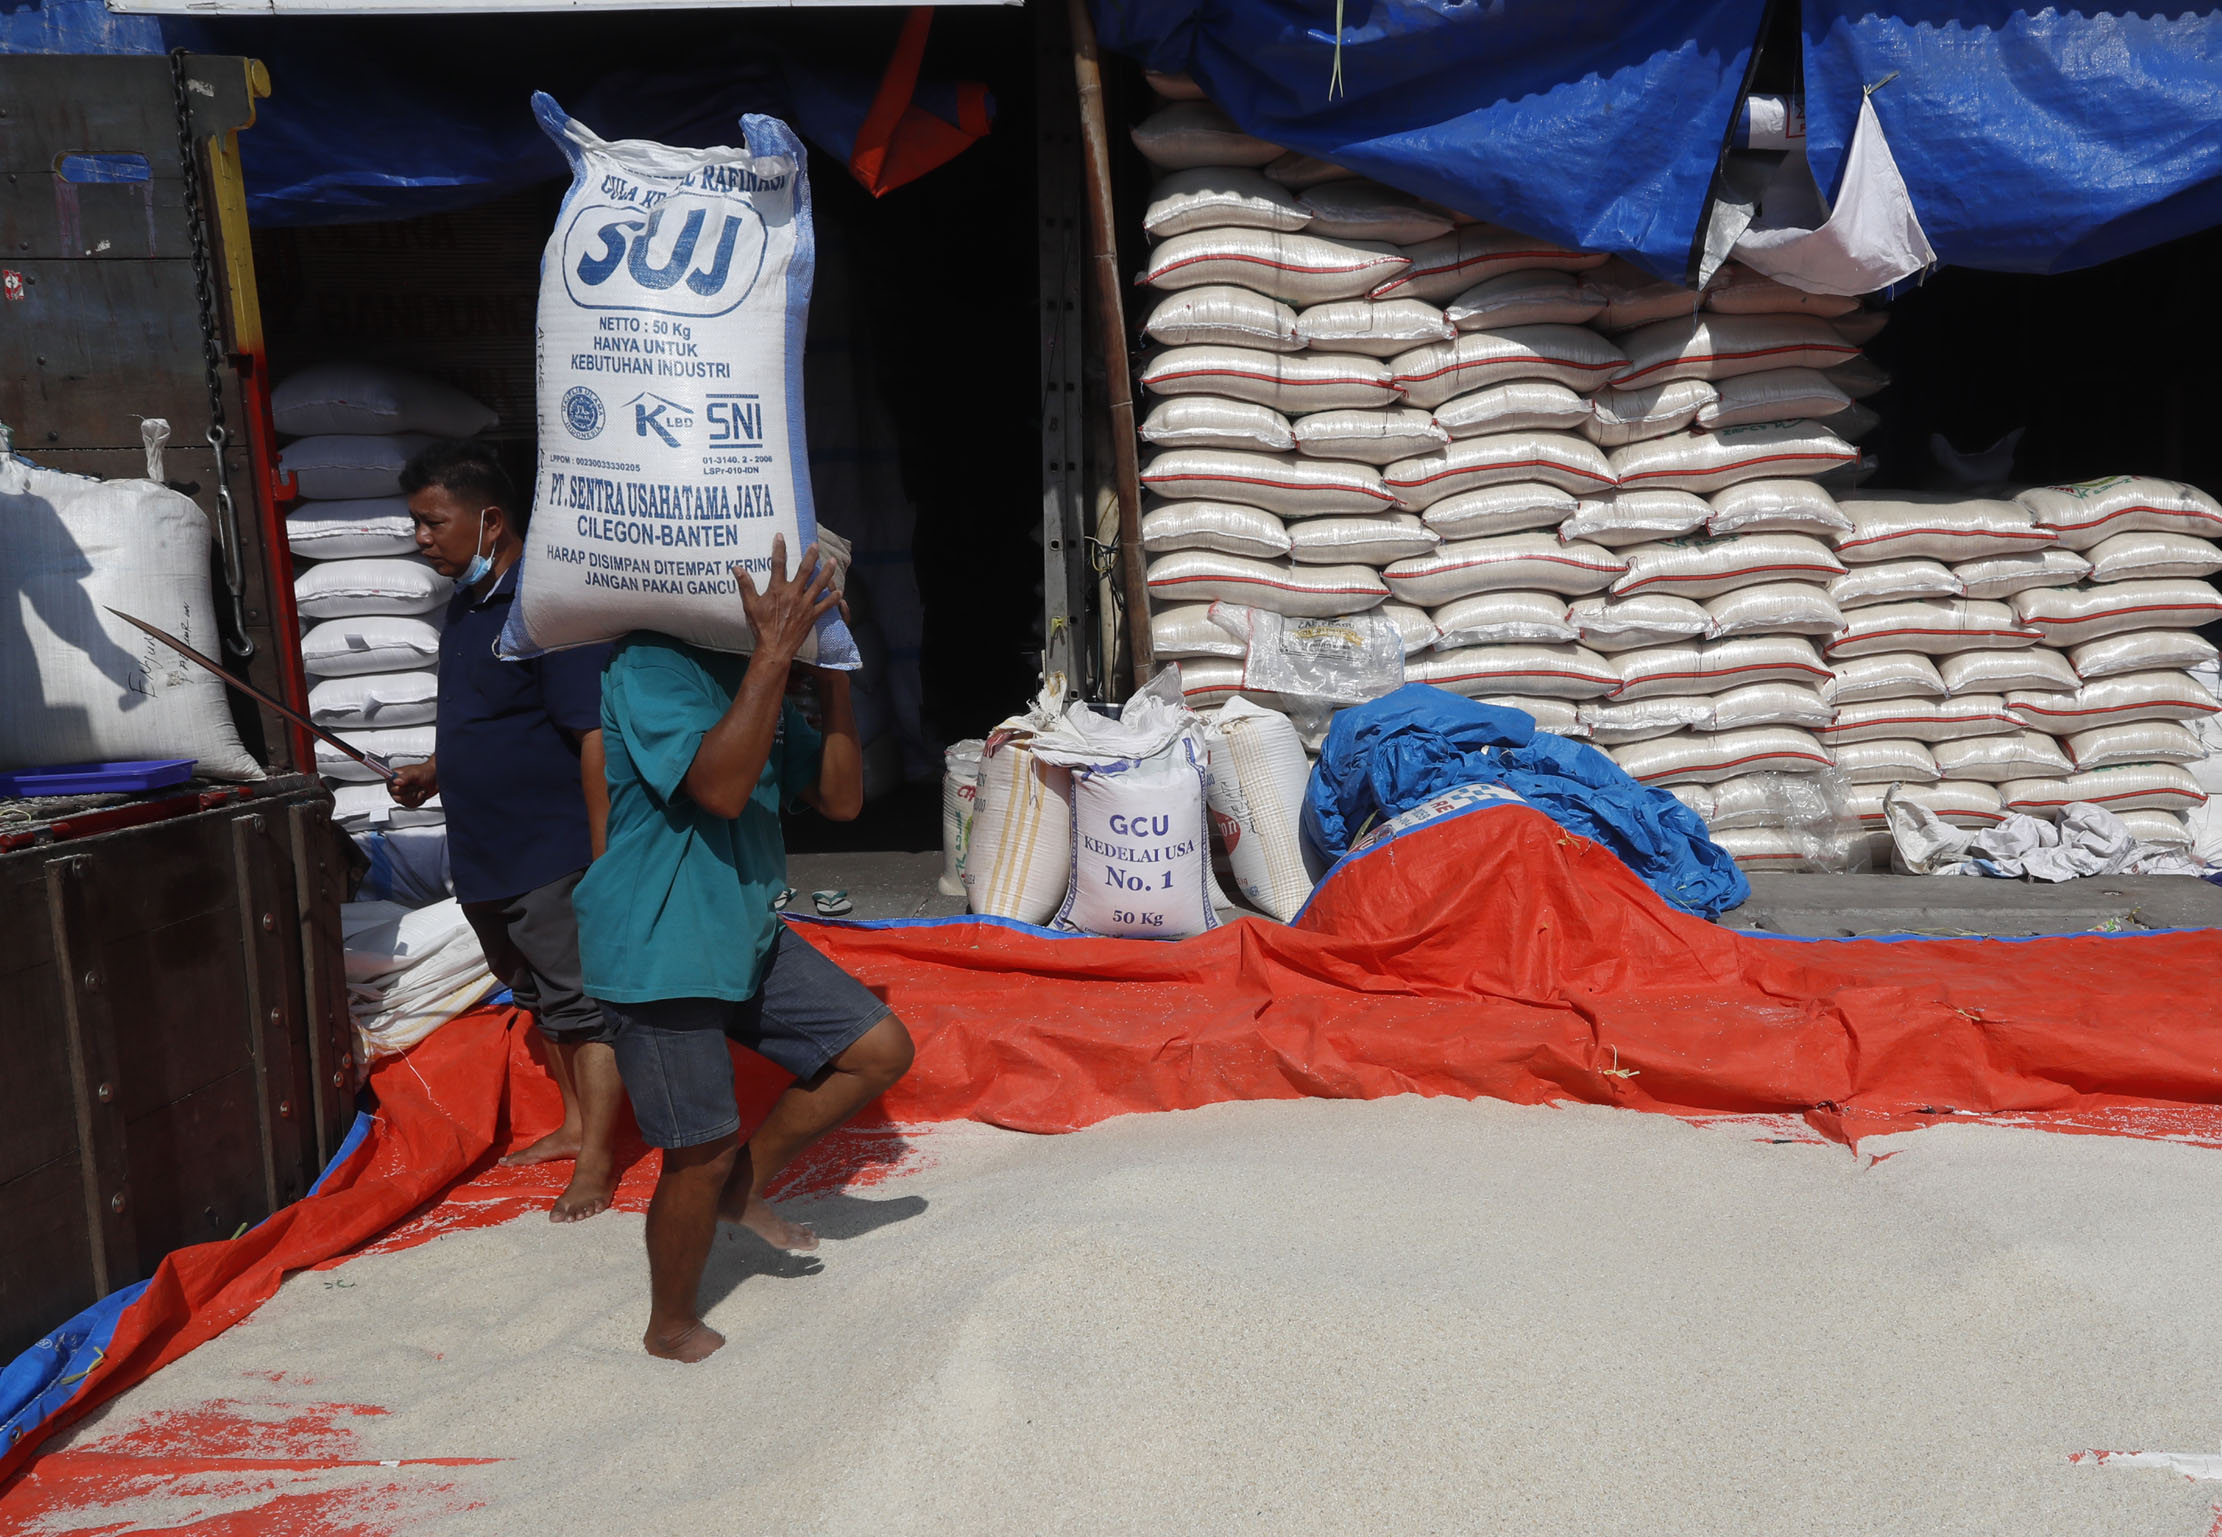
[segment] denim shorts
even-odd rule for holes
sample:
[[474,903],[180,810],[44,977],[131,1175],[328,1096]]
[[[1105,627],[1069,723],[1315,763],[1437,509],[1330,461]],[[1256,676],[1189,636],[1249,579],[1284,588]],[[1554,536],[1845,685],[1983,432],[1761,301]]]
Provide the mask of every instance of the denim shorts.
[[811,1079],[891,1012],[887,1004],[781,922],[758,992],[745,1002],[708,998],[681,998],[601,1005],[615,1025],[614,1046],[618,1066],[645,1142],[661,1148],[691,1147],[735,1133],[740,1128],[727,1037],[756,1052],[801,1080]]

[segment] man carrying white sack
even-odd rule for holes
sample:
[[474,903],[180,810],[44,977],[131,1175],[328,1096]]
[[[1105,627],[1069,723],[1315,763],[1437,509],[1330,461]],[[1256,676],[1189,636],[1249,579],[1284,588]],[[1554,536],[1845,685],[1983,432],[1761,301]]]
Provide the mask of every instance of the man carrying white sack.
[[[814,543],[790,579],[784,538],[775,536],[763,590],[740,564],[732,567],[756,650],[751,658],[710,651],[643,630],[622,639],[603,673],[602,716],[609,798],[607,847],[575,892],[587,989],[616,1023],[616,1058],[645,1140],[665,1151],[646,1223],[652,1302],[644,1348],[664,1359],[698,1362],[725,1343],[698,1315],[698,1288],[718,1220],[741,1222],[779,1248],[815,1248],[816,1234],[779,1216],[763,1198],[764,1185],[802,1149],[870,1102],[908,1070],[912,1040],[886,1004],[786,926],[774,905],[786,882],[781,805],[799,797],[833,820],[852,820],[862,809],[862,756],[845,672],[815,669],[824,709],[822,734],[786,698],[790,672],[819,620],[842,604]],[[742,1146],[728,1037],[796,1076]]]
[[562,1095],[564,1118],[555,1132],[501,1160],[510,1165],[573,1159],[572,1177],[550,1209],[553,1222],[582,1221],[611,1205],[616,1174],[611,1140],[622,1090],[605,1015],[584,989],[571,894],[601,841],[604,796],[598,675],[609,647],[583,647],[521,662],[497,659],[493,645],[512,608],[523,545],[514,485],[484,445],[449,440],[427,445],[402,473],[419,553],[457,585],[442,632],[435,758],[400,770],[389,791],[403,805],[418,806],[438,793],[446,812],[452,884],[491,968],[535,1019]]

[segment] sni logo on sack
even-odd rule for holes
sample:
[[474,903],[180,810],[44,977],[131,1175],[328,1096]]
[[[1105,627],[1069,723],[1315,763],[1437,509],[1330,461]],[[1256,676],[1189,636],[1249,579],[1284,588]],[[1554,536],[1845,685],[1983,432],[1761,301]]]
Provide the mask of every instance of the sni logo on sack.
[[[648,209],[610,204],[589,205],[571,212],[560,243],[567,294],[582,308],[709,318],[729,313],[746,299],[761,273],[767,242],[763,220],[754,207],[744,201],[679,193]],[[711,166],[701,172],[745,180],[748,190],[769,189],[764,181],[739,168]],[[772,178],[772,184],[783,188],[786,178]]]

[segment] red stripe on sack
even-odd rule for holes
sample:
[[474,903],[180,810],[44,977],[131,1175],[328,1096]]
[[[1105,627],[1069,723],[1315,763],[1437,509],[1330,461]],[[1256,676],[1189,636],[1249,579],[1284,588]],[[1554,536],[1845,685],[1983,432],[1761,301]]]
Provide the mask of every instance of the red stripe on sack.
[[1395,376],[1400,383],[1427,382],[1464,370],[1496,367],[1525,368],[1540,364],[1593,371],[1618,366],[1616,361],[1590,363],[1533,354],[1528,356],[1471,360],[1449,364],[1432,372],[1419,374],[1399,374]]
[[2222,599],[2213,604],[2157,604],[2108,609],[2075,618],[2055,618],[2033,617],[2023,622],[2035,625],[2050,625],[2063,628],[2131,614],[2161,612],[2205,612],[2222,614]]
[[1622,590],[1626,592],[1634,592],[1651,583],[1709,581],[1730,577],[1778,572],[1822,572],[1832,575],[1840,574],[1823,567],[1800,565],[1770,565],[1744,568],[1726,572],[1683,574],[1662,574],[1648,577]]
[[1687,478],[1700,475],[1710,475],[1780,462],[1814,462],[1835,464],[1856,463],[1859,457],[1856,451],[1848,455],[1825,453],[1792,453],[1765,455],[1728,464],[1701,468],[1685,468],[1639,472],[1621,477],[1620,484],[1625,485],[1648,479]]
[[2120,508],[2090,522],[2040,525],[2062,532],[2080,532],[2099,527],[2116,518],[2136,513],[2152,513],[2157,515],[2194,518],[2222,528],[2222,520],[2202,510],[2165,508],[2141,504]]
[[1639,679],[1624,680],[1614,692],[1616,696],[1633,684],[1682,679],[1705,680],[1733,677],[1740,673],[1789,669],[1825,679],[1834,676],[1830,669],[1813,667],[1801,662],[1782,662],[1778,663],[1751,664],[1743,667],[1724,668],[1685,672],[1647,674]]
[[1148,283],[1197,263],[1219,261],[1237,261],[1274,270],[1310,275],[1346,275],[1360,273],[1402,258],[1374,258],[1351,266],[1313,266],[1272,260],[1229,252],[1221,252],[1185,257],[1160,268],[1153,268],[1141,281]]
[[1395,487],[1423,487],[1450,476],[1500,469],[1550,468],[1580,475],[1609,486],[1617,483],[1609,476],[1600,476],[1575,466],[1544,459],[1531,459],[1518,461],[1504,461],[1451,468],[1413,480],[1394,479],[1384,476],[1385,484]]
[[2109,796],[2076,796],[2068,799],[2052,800],[2018,800],[2007,804],[2009,810],[2031,807],[2058,808],[2077,803],[2101,803],[2144,795],[2174,796],[2182,800],[2186,808],[2205,804],[2208,797],[2203,794],[2191,796],[2176,788],[2163,786],[2139,790],[2128,790]]
[[1505,565],[1531,560],[1563,565],[1590,572],[1609,573],[1613,569],[1584,562],[1577,558],[1553,555],[1534,554],[1505,557],[1501,559],[1483,558],[1463,561],[1455,565],[1436,566],[1424,572],[1399,573],[1403,579],[1412,580],[1495,565]]
[[1966,716],[1943,716],[1885,717],[1866,719],[1854,722],[1838,722],[1811,728],[1817,736],[1882,727],[1909,725],[1955,726],[1994,722],[2016,725],[2025,724],[2008,714],[1988,713]]
[[1857,635],[1847,635],[1829,643],[1824,649],[1833,655],[1844,645],[1911,635],[1921,635],[1963,638],[2008,638],[2027,641],[2043,639],[2041,632],[2021,629],[1938,629],[1909,627],[1882,631],[1863,632]]
[[2044,543],[2057,543],[2057,533],[2049,528],[2024,531],[1921,529],[1872,536],[1868,538],[1839,542],[1835,547],[1840,551],[1889,542],[1893,540],[1931,535],[1947,537],[2026,539]]
[[1510,671],[1482,671],[1433,676],[1420,680],[1434,685],[1483,679],[1498,680],[1529,678],[1567,678],[1594,684],[1605,681],[1592,674],[1545,669],[1521,669]]
[[1765,358],[1788,353],[1810,352],[1839,353],[1848,358],[1859,354],[1860,349],[1847,344],[1841,347],[1819,342],[1805,342],[1738,352],[1706,354],[1681,354],[1619,377],[1614,382],[1614,388],[1626,389],[1630,383],[1652,373],[1681,364],[1738,360],[1750,358]]
[[2216,713],[2218,706],[2188,699],[2162,699],[2104,708],[2086,709],[2053,709],[2032,705],[2016,705],[2010,707],[2013,711],[2059,719],[2080,717],[2117,715],[2127,711],[2148,709],[2158,706],[2193,709],[2208,714]]
[[1468,268],[1493,263],[1516,262],[1541,258],[1559,258],[1579,254],[1555,248],[1541,250],[1496,253],[1465,258],[1443,265],[1412,269],[1370,292],[1369,297],[1380,298],[1399,286],[1408,284],[1420,278],[1464,273]]
[[1145,376],[1143,383],[1153,389],[1159,382],[1197,378],[1234,378],[1256,380],[1283,387],[1354,386],[1381,390],[1393,394],[1401,392],[1395,382],[1353,378],[1312,379],[1294,379],[1279,375],[1220,368],[1199,368]]
[[1633,776],[1646,783],[1668,775],[1685,774],[1701,770],[1733,768],[1752,762],[1790,760],[1819,763],[1826,767],[1833,767],[1832,761],[1824,756],[1787,752],[1764,752],[1729,760],[1716,760],[1711,762],[1660,771],[1658,774]]
[[1320,491],[1325,492],[1352,491],[1392,503],[1397,499],[1391,494],[1377,493],[1367,486],[1327,486],[1276,482],[1259,478],[1234,475],[1213,475],[1189,472],[1161,476],[1154,480],[1148,475],[1142,476],[1142,483],[1156,489],[1160,482],[1203,481],[1262,486],[1270,489],[1300,492]]
[[1380,596],[1379,590],[1372,588],[1304,586],[1291,583],[1281,583],[1255,577],[1205,573],[1191,576],[1172,577],[1146,581],[1146,587],[1153,589],[1203,581],[1215,581],[1301,594]]

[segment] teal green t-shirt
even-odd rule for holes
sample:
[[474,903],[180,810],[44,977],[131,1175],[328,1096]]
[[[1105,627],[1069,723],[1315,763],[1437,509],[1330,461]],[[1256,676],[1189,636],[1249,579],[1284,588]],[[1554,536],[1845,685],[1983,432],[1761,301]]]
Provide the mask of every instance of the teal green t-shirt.
[[785,703],[769,757],[750,802],[737,819],[720,818],[695,805],[683,783],[703,738],[728,709],[746,673],[748,658],[703,650],[653,633],[638,632],[619,642],[603,673],[602,712],[609,806],[605,853],[591,864],[573,895],[587,995],[621,1004],[691,996],[743,1001],[755,993],[780,920],[773,902],[785,884],[785,851],[779,817],[782,801],[816,785],[824,740],[792,703]]

